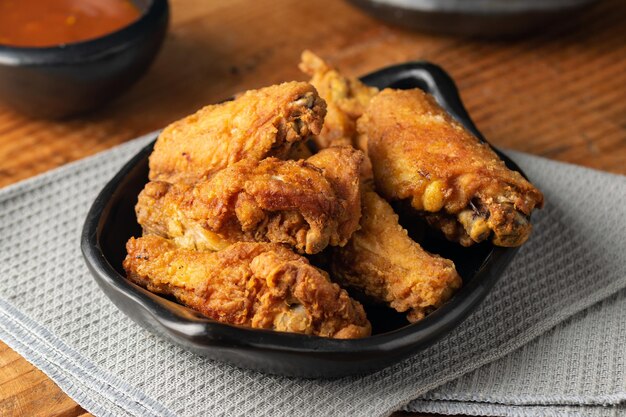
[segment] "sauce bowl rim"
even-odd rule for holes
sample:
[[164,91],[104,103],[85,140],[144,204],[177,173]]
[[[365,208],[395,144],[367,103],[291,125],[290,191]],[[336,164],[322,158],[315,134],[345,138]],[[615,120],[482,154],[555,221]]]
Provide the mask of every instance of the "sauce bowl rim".
[[70,43],[51,46],[38,47],[13,46],[0,43],[0,65],[11,66],[41,66],[53,64],[67,64],[80,63],[97,60],[129,47],[146,35],[159,27],[154,24],[161,19],[168,16],[169,8],[168,0],[149,0],[149,4],[141,12],[140,17],[127,25],[98,37]]

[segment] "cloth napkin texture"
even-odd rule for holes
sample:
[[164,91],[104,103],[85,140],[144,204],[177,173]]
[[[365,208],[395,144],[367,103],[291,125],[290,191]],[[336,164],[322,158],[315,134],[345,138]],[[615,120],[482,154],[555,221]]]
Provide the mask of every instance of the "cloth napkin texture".
[[86,269],[79,247],[80,232],[87,210],[102,187],[127,160],[153,138],[152,134],[29,180],[0,190],[0,338],[49,376],[76,401],[96,416],[198,416],[202,415],[251,416],[385,416],[398,409],[449,414],[509,416],[626,416],[626,178],[514,152],[507,152],[546,195],[547,205],[533,216],[534,233],[481,306],[445,338],[411,358],[373,374],[330,380],[312,380],[268,375],[205,359],[186,351],[142,329],[122,313],[102,293]]

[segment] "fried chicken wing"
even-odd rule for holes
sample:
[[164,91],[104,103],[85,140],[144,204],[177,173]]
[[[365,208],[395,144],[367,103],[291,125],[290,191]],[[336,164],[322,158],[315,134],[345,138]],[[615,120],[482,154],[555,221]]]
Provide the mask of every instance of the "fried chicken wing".
[[326,273],[314,267],[303,257],[295,254],[281,245],[268,243],[237,243],[219,252],[203,252],[179,248],[175,243],[161,237],[153,235],[129,240],[127,244],[127,256],[123,265],[131,281],[153,292],[173,296],[178,302],[198,311],[209,318],[225,323],[244,326],[336,338],[358,338],[368,336],[372,329],[361,305],[349,297],[345,290],[330,282]]
[[308,142],[301,142],[293,146],[287,155],[284,159],[296,160],[307,159],[314,154],[308,146]]
[[318,95],[314,87],[305,82],[290,82],[268,87],[249,91],[232,101],[205,107],[194,114],[167,126],[159,136],[149,160],[150,172],[149,179],[171,182],[194,182],[198,180],[207,179],[210,175],[243,159],[260,160],[269,156],[284,158],[289,152],[293,144],[303,141],[320,132],[326,112],[326,105]]
[[320,134],[312,139],[320,149],[331,146],[344,145],[351,145],[359,148],[357,141],[356,120],[362,115],[371,98],[379,91],[375,88],[367,86],[357,79],[344,76],[323,60],[310,51],[306,50],[302,54],[299,68],[305,73],[312,77],[310,81],[327,104],[327,114]]
[[358,228],[361,215],[361,177],[362,165],[366,157],[363,153],[350,146],[335,146],[324,149],[307,159],[307,162],[322,170],[323,174],[330,182],[341,205],[341,215],[337,217],[338,223],[337,232],[340,239],[331,242],[331,246],[343,246]]
[[389,203],[372,191],[365,191],[363,195],[361,229],[356,232],[345,247],[333,249],[331,268],[333,277],[342,285],[356,289],[377,301],[386,303],[399,312],[407,312],[408,321],[416,322],[448,300],[457,289],[461,287],[461,280],[452,261],[429,253],[409,237],[407,232],[399,223],[398,217]]
[[518,172],[510,170],[488,145],[481,142],[444,111],[431,96],[418,89],[410,90],[394,90],[386,89],[374,97],[364,115],[358,122],[358,131],[367,139],[369,156],[372,162],[377,188],[388,200],[408,200],[414,208],[422,213],[430,224],[442,230],[448,239],[460,242],[464,247],[490,238],[495,245],[511,247],[523,244],[531,233],[531,225],[528,217],[535,207],[541,208],[543,201],[542,193]]
[[323,151],[306,161],[286,161],[270,158],[261,161],[243,160],[217,173],[208,180],[192,185],[181,183],[172,184],[160,181],[148,183],[141,193],[136,206],[137,219],[142,226],[145,234],[154,234],[173,239],[182,247],[210,250],[219,250],[237,241],[251,241],[285,243],[302,253],[312,254],[321,251],[328,245],[344,245],[358,226],[360,214],[359,168],[363,157],[362,153],[350,147],[337,147]]

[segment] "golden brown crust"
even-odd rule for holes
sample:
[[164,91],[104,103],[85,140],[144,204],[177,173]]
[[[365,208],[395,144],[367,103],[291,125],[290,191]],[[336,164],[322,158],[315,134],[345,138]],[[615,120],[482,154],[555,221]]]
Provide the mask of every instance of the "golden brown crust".
[[152,181],[147,184],[139,195],[135,209],[138,223],[142,226],[144,235],[156,235],[172,239],[180,247],[191,249],[217,251],[225,248],[232,243],[219,234],[207,228],[202,222],[195,219],[188,213],[194,204],[193,186],[184,183],[172,184],[161,181]]
[[333,249],[332,266],[332,274],[340,284],[355,288],[376,300],[386,303],[399,312],[407,312],[407,318],[412,322],[418,321],[448,300],[457,289],[461,287],[461,279],[455,269],[453,262],[423,250],[420,245],[412,240],[398,222],[398,217],[388,203],[372,191],[364,191],[363,198],[361,229],[354,233],[353,237],[345,247]]
[[306,259],[277,244],[265,243],[237,243],[219,252],[204,252],[179,248],[175,243],[154,235],[129,240],[127,244],[128,255],[124,262],[124,267],[130,280],[152,292],[174,296],[181,303],[200,312],[208,317],[228,324],[338,338],[358,338],[370,335],[371,327],[360,304],[349,297],[345,290],[329,281],[327,274],[310,265]]
[[310,81],[327,104],[327,114],[320,134],[313,139],[320,149],[332,146],[340,146],[351,145],[364,151],[366,150],[359,147],[357,141],[356,121],[363,113],[370,99],[379,91],[375,88],[367,86],[355,78],[346,77],[309,50],[305,50],[302,54],[299,68],[305,73],[312,77]]
[[[311,254],[319,252],[329,245],[344,245],[357,227],[360,214],[358,173],[363,154],[351,148],[333,148],[315,156],[311,161],[282,161],[275,158],[268,158],[262,161],[243,160],[219,172],[206,181],[202,181],[193,186],[183,183],[171,184],[163,182],[150,182],[140,194],[136,209],[137,217],[144,230],[144,234],[154,234],[175,239],[180,246],[205,250],[218,250],[238,241],[251,241],[284,243],[296,248],[299,252]],[[329,166],[338,160],[342,160],[342,166]]]
[[167,126],[159,136],[149,160],[150,168],[150,179],[171,182],[193,182],[207,178],[212,174],[237,162],[244,159],[260,160],[268,156],[286,157],[293,144],[303,141],[320,132],[326,112],[326,105],[318,95],[314,87],[304,82],[290,82],[246,92],[235,100],[216,105],[210,105],[203,108],[196,113]]
[[357,150],[350,146],[335,146],[321,150],[306,161],[321,169],[324,175],[330,182],[341,204],[340,216],[338,218],[338,226],[337,239],[331,241],[331,246],[344,246],[352,235],[358,228],[361,215],[361,180],[360,173],[362,165],[365,159],[363,152]]
[[285,158],[291,160],[297,160],[306,159],[312,156],[314,154],[309,147],[309,142],[299,142],[293,146]]
[[481,142],[465,129],[442,109],[431,96],[418,89],[410,90],[394,90],[386,89],[373,98],[365,114],[358,122],[359,132],[367,138],[369,156],[372,161],[377,188],[386,198],[393,200],[409,200],[414,208],[425,213],[431,224],[441,228],[450,240],[457,240],[466,245],[485,239],[492,235],[494,244],[504,246],[518,246],[525,242],[530,233],[531,227],[527,217],[534,208],[543,206],[542,193],[517,172],[508,169],[488,145]]
[[[390,200],[406,200],[431,224],[452,240],[466,246],[488,239],[501,246],[520,246],[530,235],[529,213],[544,202],[542,194],[519,174],[508,169],[488,145],[481,143],[437,105],[433,98],[419,90],[381,92],[341,73],[307,50],[299,67],[311,77],[311,83],[291,82],[244,93],[231,102],[207,107],[167,127],[160,135],[150,159],[150,181],[141,193],[135,210],[145,237],[129,240],[124,265],[129,279],[153,292],[175,296],[177,300],[211,318],[230,324],[338,338],[367,337],[372,331],[362,306],[303,257],[290,250],[313,255],[331,245],[330,258],[324,260],[339,282],[406,314],[409,321],[416,322],[446,302],[462,284],[453,262],[427,252],[407,235],[392,207],[374,189]],[[320,151],[313,156],[304,142],[312,137]]]

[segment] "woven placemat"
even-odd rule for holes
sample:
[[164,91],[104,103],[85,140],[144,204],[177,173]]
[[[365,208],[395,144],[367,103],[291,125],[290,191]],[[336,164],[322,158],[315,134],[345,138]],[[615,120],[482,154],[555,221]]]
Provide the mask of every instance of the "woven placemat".
[[295,416],[304,415],[385,415],[404,407],[416,410],[448,413],[525,416],[564,415],[617,416],[625,410],[619,404],[626,400],[626,368],[624,328],[624,293],[619,291],[626,287],[626,178],[512,152],[508,153],[546,195],[547,206],[534,216],[535,232],[481,307],[447,337],[416,356],[372,375],[331,380],[310,380],[266,375],[198,357],[145,331],[119,311],[98,288],[84,264],[78,244],[84,216],[98,192],[121,165],[151,139],[151,135],[27,181],[0,190],[0,338],[56,381],[63,390],[96,416],[145,415],[247,415]]

